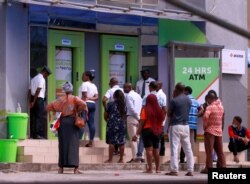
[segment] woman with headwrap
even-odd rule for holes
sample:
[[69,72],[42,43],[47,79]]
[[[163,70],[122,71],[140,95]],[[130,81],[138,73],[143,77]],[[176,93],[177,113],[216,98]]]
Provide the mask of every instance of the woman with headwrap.
[[156,173],[160,173],[159,166],[160,166],[159,161],[160,163],[159,156],[159,148],[160,136],[162,132],[162,123],[165,118],[165,116],[164,112],[160,106],[159,106],[156,95],[152,94],[151,94],[147,96],[146,101],[146,105],[142,108],[140,118],[140,122],[136,134],[136,135],[131,139],[135,141],[137,140],[139,135],[141,134],[146,152],[147,166],[145,173],[151,173],[153,172],[152,167],[152,157],[154,157]]
[[47,109],[48,111],[57,112],[61,112],[60,121],[60,125],[58,131],[59,153],[59,160],[58,164],[59,168],[58,173],[61,174],[63,173],[63,167],[74,167],[74,174],[79,174],[81,173],[78,168],[79,166],[79,135],[80,129],[75,126],[75,120],[76,114],[84,110],[87,110],[87,106],[85,102],[78,97],[72,95],[73,90],[73,86],[70,82],[66,82],[63,86],[64,93],[66,94],[53,102],[48,104]]

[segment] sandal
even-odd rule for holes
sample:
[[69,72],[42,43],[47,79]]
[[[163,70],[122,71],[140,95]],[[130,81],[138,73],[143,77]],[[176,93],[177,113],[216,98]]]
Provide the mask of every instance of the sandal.
[[116,163],[124,163],[124,161],[122,160],[120,160]]
[[112,163],[112,160],[107,160],[105,161],[103,162],[105,163]]
[[143,173],[147,173],[150,174],[154,172],[151,170],[147,170],[143,171]]
[[161,173],[161,171],[159,170],[154,171],[158,174],[159,173]]
[[58,174],[63,174],[63,168],[61,166],[58,170]]
[[193,176],[193,172],[188,172],[184,175],[187,176]]
[[88,143],[84,146],[87,147],[93,147],[93,142],[92,141]]
[[170,173],[165,173],[165,175],[172,176],[178,176],[178,172],[168,172]]
[[205,168],[201,170],[200,173],[203,174],[208,174],[208,169]]
[[82,174],[82,172],[77,168],[74,169],[74,174]]

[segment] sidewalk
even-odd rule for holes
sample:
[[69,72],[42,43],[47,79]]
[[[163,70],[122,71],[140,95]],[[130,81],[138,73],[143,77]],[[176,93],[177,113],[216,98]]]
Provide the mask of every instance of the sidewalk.
[[[145,168],[146,164],[119,164],[115,163],[111,164],[80,164],[80,169],[84,174],[77,175],[73,174],[73,169],[65,168],[64,174],[57,174],[58,166],[57,164],[50,164],[28,163],[0,163],[0,184],[15,183],[26,184],[37,183],[41,184],[60,183],[68,183],[75,184],[79,183],[96,184],[107,184],[130,183],[143,184],[147,183],[154,184],[162,183],[167,184],[206,184],[208,175],[204,174],[200,174],[199,171],[204,168],[204,164],[195,164],[194,171],[194,176],[185,176],[186,172],[186,164],[180,164],[180,168],[179,176],[169,176],[163,175],[170,170],[170,164],[162,164],[161,169],[162,173],[158,174],[147,174],[142,172]],[[237,164],[232,162],[227,164],[227,167],[232,168],[250,168],[250,162],[242,162]]]
[[201,174],[197,172],[194,173],[194,176],[185,176],[186,172],[182,171],[179,174],[179,176],[168,176],[164,175],[165,171],[159,174],[146,174],[139,170],[131,170],[129,171],[125,170],[121,170],[113,171],[115,170],[107,171],[95,171],[91,170],[87,171],[83,171],[83,174],[79,174],[77,175],[73,174],[72,169],[67,169],[64,174],[59,174],[55,171],[47,172],[19,172],[8,170],[0,170],[0,184],[14,183],[27,184],[35,183],[44,184],[55,183],[53,184],[60,183],[68,183],[75,184],[79,183],[96,184],[110,184],[114,183],[115,184],[120,183],[143,184],[147,183],[154,184],[162,183],[167,184],[179,184],[183,183],[188,184],[203,184],[207,183],[207,175]]

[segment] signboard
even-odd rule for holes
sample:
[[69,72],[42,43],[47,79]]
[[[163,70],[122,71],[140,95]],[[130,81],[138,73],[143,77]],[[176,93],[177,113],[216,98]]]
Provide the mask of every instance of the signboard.
[[71,40],[69,39],[62,39],[61,42],[62,45],[70,46],[71,44]]
[[56,62],[56,97],[58,97],[64,94],[63,90],[62,89],[62,85],[67,81],[73,82],[72,81],[72,50],[68,48],[56,48],[56,54],[55,58]]
[[117,78],[119,82],[119,86],[123,88],[124,83],[125,85],[126,77],[126,57],[125,53],[118,53],[112,54],[111,52],[110,56],[109,71],[110,72],[109,74],[110,80],[112,77],[116,77]]
[[246,60],[245,51],[241,50],[233,50],[223,49],[222,52],[222,73],[235,74],[245,74],[246,64],[245,65]]
[[115,44],[115,50],[123,51],[125,48],[126,47],[122,44]]
[[[192,88],[193,92],[192,94],[194,98],[196,98],[199,103],[202,104],[205,102],[205,96],[209,90],[215,90],[219,96],[219,74],[220,76],[219,67],[219,59],[217,58],[176,58],[175,61],[175,84],[179,82],[181,82],[186,85],[184,86],[189,86]],[[197,131],[198,136],[199,135],[203,135],[203,128],[202,119],[199,119]]]

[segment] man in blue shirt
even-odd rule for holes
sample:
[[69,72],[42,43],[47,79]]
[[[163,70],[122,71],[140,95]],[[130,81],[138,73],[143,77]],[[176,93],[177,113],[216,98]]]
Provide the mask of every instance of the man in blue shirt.
[[[193,153],[195,153],[195,152],[194,148],[195,150],[196,134],[197,128],[198,116],[201,112],[202,114],[202,109],[200,104],[198,102],[192,95],[192,88],[190,86],[186,86],[184,92],[189,98],[191,100],[192,104],[189,112],[188,121],[189,126],[190,130],[190,140]],[[182,148],[181,147],[180,158],[180,163],[184,163],[185,155],[185,154]]]

